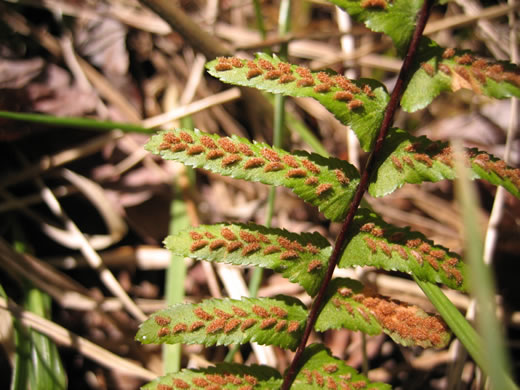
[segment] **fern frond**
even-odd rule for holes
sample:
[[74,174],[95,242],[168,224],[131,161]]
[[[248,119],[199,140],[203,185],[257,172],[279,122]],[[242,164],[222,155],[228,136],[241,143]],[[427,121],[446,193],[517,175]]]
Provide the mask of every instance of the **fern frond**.
[[142,387],[143,390],[163,390],[186,389],[202,388],[209,389],[232,389],[237,390],[241,389],[246,390],[256,389],[261,390],[271,390],[281,387],[282,380],[280,373],[271,367],[255,365],[247,366],[238,364],[222,363],[215,366],[196,370],[184,369],[179,372],[168,374],[158,378]]
[[187,165],[212,171],[226,176],[273,185],[291,188],[295,194],[318,208],[328,218],[335,221],[341,220],[345,215],[359,181],[359,173],[356,168],[344,161],[300,151],[292,153],[260,143],[251,142],[244,138],[234,136],[230,138],[201,132],[197,130],[178,129],[169,131],[163,131],[152,137],[145,147],[149,151],[165,159],[179,161]]
[[333,357],[328,349],[324,346],[320,344],[312,344],[306,348],[302,355],[302,364],[294,381],[291,389],[304,390],[341,389],[359,389],[390,390],[392,386],[379,382],[371,382],[364,376],[360,374],[353,368],[345,364],[343,360]]
[[[423,136],[415,137],[403,130],[393,129],[385,140],[385,144],[376,163],[378,168],[370,183],[369,192],[372,196],[378,197],[386,195],[401,187],[406,183],[418,184],[426,181],[435,182],[445,179],[453,180],[456,176],[453,153],[447,142],[432,141]],[[520,169],[511,168],[502,161],[487,153],[474,149],[467,149],[464,158],[471,169],[471,179],[483,179],[495,185],[500,185],[516,197],[520,197]]]
[[356,266],[372,266],[391,271],[399,271],[411,274],[422,280],[438,283],[442,283],[451,288],[463,291],[467,291],[467,270],[465,265],[457,254],[452,253],[446,248],[436,245],[432,241],[428,240],[420,233],[412,232],[407,228],[399,228],[386,223],[376,214],[365,209],[359,209],[353,223],[350,235],[347,239],[348,243],[337,266],[344,268]]
[[235,58],[220,58],[209,62],[206,66],[210,74],[227,83],[251,87],[274,93],[297,97],[311,97],[317,100],[331,112],[339,120],[353,129],[360,141],[361,146],[365,151],[369,150],[377,134],[389,97],[383,85],[375,80],[364,79],[356,81],[347,79],[343,76],[324,72],[312,72],[306,68],[282,62],[278,57],[272,57],[266,54],[258,54],[255,60],[251,61]]
[[404,54],[415,28],[417,15],[423,3],[423,0],[329,0],[333,3],[347,11],[351,17],[360,22],[364,22],[366,26],[373,31],[387,34],[391,37],[400,54]]
[[197,304],[178,304],[157,312],[142,324],[136,336],[137,340],[143,343],[172,344],[178,343],[191,344],[218,345],[241,344],[249,342],[256,342],[260,344],[275,345],[284,348],[295,349],[301,335],[308,314],[304,305],[294,297],[278,296],[274,298],[244,298],[240,300],[228,299],[209,299]]
[[421,44],[421,52],[416,63],[416,69],[402,97],[401,104],[404,109],[409,112],[413,112],[428,106],[442,91],[456,91],[462,88],[472,90],[476,93],[499,99],[514,97],[520,97],[520,69],[517,65],[502,61],[492,61],[478,57],[468,51],[441,47],[431,40],[424,38]]
[[353,330],[360,330],[367,334],[374,335],[384,331],[396,342],[405,346],[420,346],[424,348],[444,348],[450,340],[450,332],[445,323],[438,316],[429,314],[415,306],[406,304],[374,293],[355,280],[338,278],[333,280],[327,290],[324,306],[314,327],[319,331],[325,331],[331,329],[345,328]]
[[280,273],[294,283],[298,283],[312,296],[316,294],[321,284],[326,271],[327,262],[331,252],[330,244],[324,237],[317,233],[294,234],[282,229],[268,228],[253,224],[218,224],[214,225],[205,225],[167,237],[165,241],[166,248],[178,255],[203,260],[240,265],[252,265],[270,269]]

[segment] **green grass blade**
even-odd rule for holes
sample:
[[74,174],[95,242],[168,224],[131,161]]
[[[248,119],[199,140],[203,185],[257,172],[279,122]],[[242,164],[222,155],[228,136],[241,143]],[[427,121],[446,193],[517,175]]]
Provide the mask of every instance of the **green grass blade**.
[[[185,296],[184,284],[187,270],[182,256],[172,253],[170,263],[166,272],[165,283],[165,298],[168,306],[181,303]],[[191,225],[183,195],[183,191],[189,191],[189,188],[183,189],[179,180],[173,182],[172,188],[173,192],[173,198],[170,207],[170,215],[169,234],[173,234],[188,229]],[[182,344],[163,344],[162,348],[163,364],[164,372],[177,372],[181,369],[182,349]],[[184,168],[182,180],[187,179],[190,189],[195,182],[195,172],[189,167]],[[184,127],[193,128],[193,120],[190,116],[181,118],[181,122]]]
[[301,138],[314,152],[326,157],[329,157],[329,154],[322,144],[318,139],[312,132],[305,124],[304,122],[297,118],[289,112],[286,113],[287,118],[286,127],[293,133],[298,134]]
[[137,125],[126,123],[107,121],[102,121],[94,119],[74,117],[59,117],[50,115],[30,113],[17,113],[4,111],[0,111],[0,118],[10,119],[55,126],[77,128],[81,128],[99,131],[106,131],[115,129],[119,129],[124,132],[153,133],[154,129],[147,128]]
[[[480,338],[475,330],[437,285],[426,281],[422,281],[415,277],[414,278],[415,281],[423,291],[430,301],[435,307],[453,332],[464,346],[477,365],[485,370],[485,359],[482,347],[482,343]],[[501,389],[518,389],[511,378],[503,369],[501,372],[505,386]]]
[[[17,320],[13,319],[15,342],[15,359],[11,384],[11,390],[26,390],[28,386],[28,382],[31,362],[31,343],[30,338],[25,330]],[[3,297],[7,300],[7,296]]]
[[[172,253],[170,263],[166,273],[165,288],[165,298],[168,306],[182,302],[185,293],[184,288],[184,282],[186,273],[186,269],[183,257]],[[182,198],[182,193],[177,182],[173,184],[174,193],[174,197],[171,203],[170,210],[170,224],[169,233],[171,234],[185,230],[190,226],[185,203]],[[164,372],[174,372],[179,371],[181,364],[181,344],[165,345],[163,347],[163,364]]]
[[[15,349],[15,356],[10,390],[26,390],[28,385],[28,380],[30,368],[30,352],[31,348],[30,339],[25,330],[21,325],[18,320],[12,317],[14,331]],[[2,285],[0,283],[0,294],[7,302],[8,297]]]
[[[66,389],[67,385],[67,381],[66,374],[59,355],[56,345],[46,336],[34,330],[29,330],[32,344],[31,349],[32,365],[29,377],[31,386],[31,390]],[[33,287],[29,287],[26,291],[25,309],[45,318],[50,318],[51,300],[50,296]]]
[[[27,374],[27,379],[17,378],[12,384],[23,387],[23,382],[28,380],[31,390],[60,389],[66,389],[67,385],[67,377],[56,345],[49,337],[31,329],[27,329],[20,324],[16,319],[14,323],[17,333],[17,348],[19,347],[22,354],[28,352],[28,356],[20,355],[21,372],[14,375],[19,375]],[[28,282],[24,281],[23,285],[24,293],[24,305],[27,310],[47,319],[51,319],[51,297],[47,294],[34,287]],[[22,253],[30,251],[28,242],[22,229],[19,223],[15,223],[13,228],[15,239],[13,246],[17,251]]]
[[[477,217],[479,209],[475,188],[469,182],[467,169],[463,165],[462,161],[456,161],[456,167],[459,178],[456,182],[456,196],[462,212],[466,258],[469,265],[470,289],[477,302],[477,323],[482,339],[482,346],[486,352],[483,356],[482,367],[489,377],[492,389],[510,389],[507,379],[511,372],[501,327],[496,316],[495,291],[493,273],[489,266],[485,265],[483,259],[483,240],[479,230],[479,225]],[[461,149],[460,144],[457,149]]]

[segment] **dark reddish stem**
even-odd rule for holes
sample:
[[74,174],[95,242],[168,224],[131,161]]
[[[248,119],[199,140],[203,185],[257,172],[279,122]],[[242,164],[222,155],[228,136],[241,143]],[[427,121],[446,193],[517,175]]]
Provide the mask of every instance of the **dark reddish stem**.
[[369,157],[354,197],[335,243],[333,252],[329,260],[327,271],[325,278],[316,297],[313,301],[306,325],[303,336],[297,349],[290,366],[285,374],[281,390],[289,390],[296,374],[299,363],[311,332],[316,321],[322,305],[324,296],[336,266],[346,243],[347,234],[351,225],[362,198],[368,189],[369,179],[373,173],[375,158],[380,152],[398,106],[405,82],[410,72],[412,62],[420,42],[420,39],[429,16],[431,7],[433,0],[425,0],[420,11],[416,27],[396,83],[391,95],[378,135],[375,146]]

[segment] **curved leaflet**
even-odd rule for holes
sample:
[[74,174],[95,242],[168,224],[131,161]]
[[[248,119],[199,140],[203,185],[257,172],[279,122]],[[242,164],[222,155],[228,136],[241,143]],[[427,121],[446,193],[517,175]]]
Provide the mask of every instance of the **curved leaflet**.
[[412,232],[407,228],[399,228],[386,223],[378,216],[366,209],[360,208],[356,214],[351,231],[347,240],[347,245],[338,264],[339,267],[346,268],[356,266],[372,266],[391,271],[399,271],[411,274],[422,280],[438,283],[442,283],[451,288],[463,291],[467,291],[467,270],[459,255],[450,252],[446,248],[436,245],[421,234],[416,232]]
[[407,112],[414,112],[427,106],[443,91],[456,91],[462,88],[472,90],[476,93],[499,99],[513,97],[520,97],[520,68],[513,64],[502,61],[493,61],[478,57],[467,51],[450,48],[443,48],[433,41],[423,37],[418,58],[415,64],[415,70],[401,99],[401,105]]
[[[389,194],[407,183],[417,184],[426,181],[435,182],[446,179],[453,180],[456,176],[453,153],[447,142],[431,141],[426,136],[414,137],[404,130],[394,129],[388,135],[383,148],[376,162],[378,168],[371,179],[369,187],[369,192],[372,196],[379,197]],[[471,179],[483,179],[495,185],[500,185],[516,197],[520,197],[520,169],[509,167],[503,162],[490,154],[474,149],[466,149],[465,154],[462,158],[466,161],[466,165],[470,167]]]
[[369,150],[377,134],[389,97],[383,85],[375,80],[368,79],[350,80],[343,76],[327,72],[312,72],[306,68],[282,62],[279,58],[263,54],[257,54],[257,58],[253,61],[236,58],[220,58],[210,62],[206,66],[210,74],[224,82],[237,85],[252,87],[274,93],[297,97],[311,97],[316,99],[330,111],[339,120],[353,129],[360,141],[361,146],[365,151]]

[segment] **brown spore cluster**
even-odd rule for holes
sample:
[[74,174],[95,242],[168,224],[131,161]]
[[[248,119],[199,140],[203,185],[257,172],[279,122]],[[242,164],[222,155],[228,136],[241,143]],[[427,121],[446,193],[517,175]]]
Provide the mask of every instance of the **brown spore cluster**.
[[157,316],[155,316],[154,319],[156,323],[157,324],[161,326],[165,326],[169,324],[170,324],[171,320],[169,317]]
[[423,63],[422,62],[421,67],[430,77],[433,77],[435,73],[435,70],[431,64],[427,63]]
[[386,1],[387,0],[362,0],[361,3],[361,7],[366,9],[369,8],[379,9],[384,10],[386,9],[388,5]]
[[313,259],[308,265],[307,272],[311,273],[317,269],[321,269],[322,268],[322,264],[320,260],[316,259]]
[[244,165],[245,170],[246,169],[257,168],[262,166],[265,164],[265,160],[264,159],[259,157],[248,159]]
[[173,388],[174,387],[164,384],[158,384],[156,388],[156,390],[172,390]]
[[239,59],[235,57],[230,58],[222,57],[218,57],[217,59],[217,63],[215,67],[216,71],[228,71],[233,69],[234,68],[241,68],[244,66],[243,62]]
[[319,184],[315,192],[317,196],[321,196],[328,193],[332,188],[332,185],[328,183],[321,183],[323,184]]
[[447,326],[439,316],[426,316],[420,312],[417,308],[395,300],[391,300],[385,297],[378,295],[366,296],[361,303],[366,306],[382,325],[391,332],[396,333],[401,337],[405,339],[410,339],[419,345],[426,345],[430,343],[434,346],[441,346],[444,340],[443,336],[448,332]]

